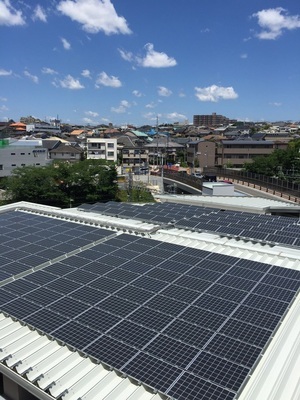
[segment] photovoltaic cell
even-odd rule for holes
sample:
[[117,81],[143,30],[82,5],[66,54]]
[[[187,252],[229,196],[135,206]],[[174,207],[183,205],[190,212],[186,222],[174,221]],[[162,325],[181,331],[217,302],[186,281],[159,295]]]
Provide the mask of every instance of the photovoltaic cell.
[[125,373],[134,377],[139,380],[141,380],[153,388],[160,387],[163,392],[167,391],[168,387],[172,384],[181,373],[181,369],[177,368],[177,367],[163,361],[147,353],[141,352],[133,359],[122,368]]
[[192,360],[198,353],[198,349],[191,346],[175,339],[163,335],[159,335],[148,345],[143,349],[148,353],[161,359],[166,362],[170,363],[181,368],[185,368]]
[[161,331],[164,328],[172,321],[173,321],[174,317],[170,315],[166,315],[153,309],[145,307],[140,307],[127,317],[132,321],[138,323],[148,328],[153,329],[157,331]]
[[221,328],[220,333],[235,339],[237,339],[249,344],[262,348],[267,342],[270,337],[272,331],[252,325],[242,321],[238,321],[233,319],[231,319]]
[[97,307],[101,308],[101,309],[111,313],[113,314],[124,318],[138,307],[137,304],[134,303],[130,301],[119,298],[115,296],[110,296],[104,300],[99,303],[98,303]]
[[170,325],[163,331],[164,334],[178,340],[196,347],[199,349],[203,347],[211,337],[213,332],[211,330],[201,327],[196,324],[188,323],[185,321],[178,319],[174,319]]
[[246,299],[243,304],[248,306],[251,307],[272,313],[280,315],[283,315],[284,311],[287,309],[288,303],[274,299],[258,295],[252,294],[250,294]]
[[275,329],[281,318],[280,316],[257,309],[241,305],[234,313],[231,318],[233,318],[265,328],[270,329]]
[[73,321],[69,321],[59,328],[54,331],[53,335],[64,338],[64,342],[76,348],[83,349],[86,345],[86,344],[94,341],[100,336],[99,332],[91,328],[87,329],[84,325],[82,325],[77,322]]
[[[235,393],[228,390],[227,389],[212,383],[211,382],[189,373],[186,372],[180,376],[180,377],[171,388],[167,393],[175,399],[182,400],[208,399],[221,400],[231,400],[235,397]],[[186,388],[188,387],[188,394]]]
[[261,353],[261,348],[249,344],[229,337],[225,337],[219,334],[217,334],[208,344],[205,348],[208,352],[216,355],[238,364],[251,368]]
[[126,320],[123,321],[110,330],[109,333],[110,336],[136,348],[141,349],[158,334],[154,331],[142,326]]
[[132,357],[136,354],[137,350],[133,347],[119,341],[113,338],[106,336],[102,336],[86,348],[85,351],[92,356],[103,361],[104,362],[119,369]]
[[121,320],[121,318],[104,311],[97,308],[90,308],[75,318],[78,322],[82,324],[92,328],[102,333],[106,331],[111,328]]
[[205,379],[209,379],[211,382],[231,390],[237,391],[247,376],[249,372],[249,368],[242,366],[203,351],[198,356],[192,363],[189,367],[188,370]]
[[44,308],[25,318],[24,319],[25,322],[46,333],[50,333],[58,327],[61,326],[66,323],[69,319],[64,316],[62,316],[48,309]]

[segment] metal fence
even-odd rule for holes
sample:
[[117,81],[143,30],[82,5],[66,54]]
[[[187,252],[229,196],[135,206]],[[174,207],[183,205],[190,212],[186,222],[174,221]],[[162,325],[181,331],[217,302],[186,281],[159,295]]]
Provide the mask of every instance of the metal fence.
[[[208,168],[204,168],[203,175],[211,174],[216,176],[220,179],[229,180],[234,180],[238,183],[249,186],[251,185],[255,188],[269,192],[296,202],[300,201],[300,185],[294,182],[290,182],[276,178],[244,171],[228,169],[226,168],[214,168],[210,167]],[[164,176],[168,178],[176,180],[179,182],[192,186],[201,190],[202,188],[202,180],[196,177],[189,175],[184,172],[170,171],[165,171]]]
[[247,171],[235,170],[224,168],[206,168],[204,173],[211,173],[216,175],[225,179],[233,179],[237,181],[237,183],[241,182],[242,184],[246,183],[250,183],[260,188],[265,188],[272,191],[291,195],[296,197],[300,197],[300,185],[294,182],[290,182],[286,180],[282,180],[277,178],[259,174],[252,173]]

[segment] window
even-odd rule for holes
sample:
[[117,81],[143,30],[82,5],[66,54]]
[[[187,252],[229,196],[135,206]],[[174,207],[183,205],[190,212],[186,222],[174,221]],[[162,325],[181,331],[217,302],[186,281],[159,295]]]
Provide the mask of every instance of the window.
[[16,167],[16,164],[11,164],[12,167]]
[[114,157],[114,152],[112,151],[108,151],[108,154],[107,152],[108,157]]
[[25,167],[25,164],[23,163],[22,162],[21,167]]
[[3,170],[3,165],[0,165],[0,170]]
[[107,147],[110,148],[114,148],[114,143],[108,143]]
[[20,153],[20,155],[25,155],[25,153]]
[[41,164],[39,163],[34,164],[38,166]]
[[11,153],[11,155],[16,155],[16,153]]

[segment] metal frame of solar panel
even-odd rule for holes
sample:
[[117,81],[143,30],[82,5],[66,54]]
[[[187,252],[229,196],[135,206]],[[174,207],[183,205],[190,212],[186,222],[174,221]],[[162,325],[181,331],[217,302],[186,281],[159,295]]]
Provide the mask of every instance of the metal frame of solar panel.
[[[109,365],[178,400],[209,398],[209,393],[214,393],[214,398],[232,400],[238,393],[289,307],[299,288],[300,272],[251,261],[204,251],[142,237],[121,234],[106,241],[50,266],[4,285],[0,289],[1,309],[8,314]],[[99,257],[90,257],[92,250]],[[128,259],[128,250],[132,257]]]

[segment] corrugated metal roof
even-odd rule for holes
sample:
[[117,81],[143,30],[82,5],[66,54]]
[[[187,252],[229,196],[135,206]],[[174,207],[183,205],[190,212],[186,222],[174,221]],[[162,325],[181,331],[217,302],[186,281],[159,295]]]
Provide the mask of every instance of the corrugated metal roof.
[[275,246],[264,243],[261,243],[249,240],[241,240],[237,241],[235,238],[227,237],[221,237],[216,234],[204,232],[184,231],[182,229],[174,228],[175,229],[161,230],[151,235],[152,238],[171,243],[204,250],[212,252],[251,260],[292,269],[300,270],[300,250],[295,248],[291,248],[279,246]]
[[82,356],[76,351],[71,351],[66,345],[61,345],[56,341],[49,338],[1,313],[0,318],[0,359],[3,365],[15,372],[27,382],[31,384],[34,392],[37,397],[45,392],[55,399],[70,400],[143,400],[158,400],[163,398],[158,394],[150,392],[143,386],[139,385],[123,375],[100,364],[94,363],[90,358]]

